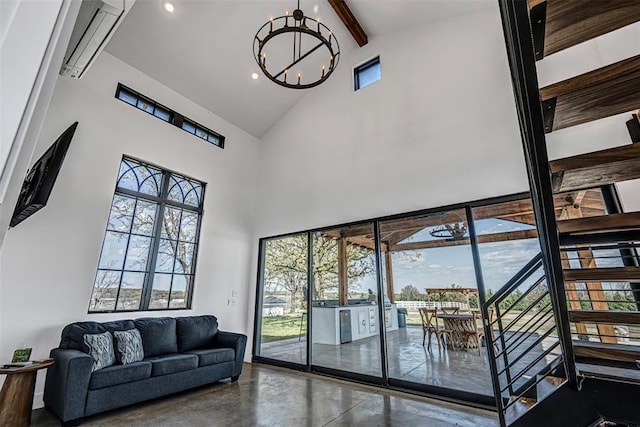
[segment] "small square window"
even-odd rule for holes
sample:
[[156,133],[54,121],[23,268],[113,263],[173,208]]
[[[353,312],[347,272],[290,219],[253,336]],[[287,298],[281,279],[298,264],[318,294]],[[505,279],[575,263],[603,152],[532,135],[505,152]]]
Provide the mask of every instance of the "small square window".
[[381,73],[380,58],[379,56],[359,66],[354,69],[354,90],[358,90],[367,86],[381,79]]

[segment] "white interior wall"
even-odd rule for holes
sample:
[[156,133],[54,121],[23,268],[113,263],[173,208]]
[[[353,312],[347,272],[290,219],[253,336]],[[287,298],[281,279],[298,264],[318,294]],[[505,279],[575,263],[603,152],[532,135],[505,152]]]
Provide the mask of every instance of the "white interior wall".
[[5,0],[0,3],[0,47],[2,46],[5,37],[10,27],[13,20],[19,4],[19,0]]
[[[259,142],[247,134],[104,52],[85,80],[75,81],[60,79],[33,158],[37,158],[73,120],[81,122],[47,207],[8,233],[0,254],[0,357],[5,361],[16,346],[34,346],[34,357],[44,357],[58,342],[61,328],[69,322],[86,319],[109,320],[123,315],[86,315],[87,308],[119,162],[123,152],[208,182],[192,313],[213,313],[220,317],[222,329],[251,332],[258,237],[518,192],[528,189],[500,21],[497,7],[491,10],[399,32],[381,39],[373,37],[367,46],[358,50],[351,63],[343,61],[332,77],[320,87],[311,91]],[[113,98],[118,80],[228,136],[226,149],[220,150]],[[352,67],[380,53],[382,60],[382,80],[354,94],[352,87]],[[560,132],[554,133],[551,158],[589,150],[573,148],[577,137]],[[594,147],[601,141],[617,146],[611,133],[599,123],[572,129],[589,134]],[[239,291],[238,307],[226,307],[232,289]],[[42,377],[38,380],[36,406],[41,405]],[[133,317],[165,313],[132,313]],[[253,215],[256,205],[260,213],[254,224]],[[615,140],[625,135],[616,127]]]
[[[30,160],[36,138],[44,117],[53,89],[58,68],[62,60],[62,46],[66,47],[78,6],[61,0],[43,1],[19,1],[0,2],[0,22],[2,26],[0,30],[0,122],[0,205],[6,202],[13,203],[18,194],[7,193],[12,179],[14,170],[26,168],[26,163]],[[5,206],[0,206],[0,245],[1,247],[7,224]]]
[[0,173],[3,168],[26,106],[61,6],[63,0],[39,1],[18,1],[12,0],[0,6],[1,22],[0,35],[0,90],[2,94],[0,102]]
[[[306,96],[271,129],[261,142],[257,231],[260,237],[338,223],[524,191],[528,188],[499,14],[496,4],[495,9],[399,32],[384,38],[372,38],[367,46],[358,50],[352,63],[343,62],[329,80]],[[352,67],[379,54],[382,62],[382,80],[354,93],[352,86]]]
[[[13,349],[23,346],[33,347],[33,358],[47,357],[50,349],[57,346],[62,328],[69,323],[88,319],[99,321],[147,316],[209,314],[218,316],[221,329],[246,333],[247,295],[253,293],[254,266],[249,264],[251,259],[258,155],[257,139],[148,77],[107,53],[103,53],[84,79],[75,81],[60,77],[37,146],[34,158],[42,154],[65,128],[77,120],[79,124],[47,206],[7,233],[0,259],[0,283],[2,295],[0,302],[0,360],[10,359]],[[207,182],[192,311],[103,314],[86,314],[120,162],[124,153],[188,175]],[[226,146],[223,150],[114,98],[118,81],[226,136]],[[35,407],[40,406],[44,375],[40,375],[36,391]],[[226,306],[233,290],[238,292],[238,306]]]
[[[256,222],[257,238],[363,219],[526,191],[528,185],[497,2],[494,9],[398,32],[383,38],[371,38],[369,44],[357,51],[351,63],[341,62],[330,79],[304,97],[261,139],[258,203]],[[382,62],[382,80],[358,91],[353,92],[352,67],[379,54]],[[253,312],[248,312],[249,320],[253,319]]]

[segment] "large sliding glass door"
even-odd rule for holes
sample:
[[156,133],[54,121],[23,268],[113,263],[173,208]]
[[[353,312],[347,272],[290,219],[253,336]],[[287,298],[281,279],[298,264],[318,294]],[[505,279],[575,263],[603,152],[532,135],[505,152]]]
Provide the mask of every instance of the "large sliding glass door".
[[510,197],[491,203],[479,203],[318,230],[261,240],[254,356],[257,360],[379,384],[390,385],[488,405],[494,403],[483,324],[480,307],[493,291],[503,286],[539,249],[531,205],[527,198]]
[[263,240],[261,244],[261,296],[258,313],[260,322],[260,333],[256,342],[256,356],[302,365],[307,365],[307,329],[308,255],[308,233],[283,237]]
[[313,233],[313,255],[312,270],[313,294],[312,303],[312,357],[311,362],[314,367],[343,371],[351,374],[375,377],[381,377],[382,373],[380,342],[380,332],[381,326],[377,294],[376,267],[376,258],[373,223],[334,229]]
[[413,383],[412,387],[475,400],[471,394],[492,397],[492,388],[486,351],[482,346],[482,323],[479,315],[478,292],[467,216],[465,208],[380,222],[382,245],[387,250],[385,278],[388,293],[394,295],[394,305],[407,312],[406,327],[400,332],[388,333],[387,338],[387,351],[389,363],[389,379],[405,383]]

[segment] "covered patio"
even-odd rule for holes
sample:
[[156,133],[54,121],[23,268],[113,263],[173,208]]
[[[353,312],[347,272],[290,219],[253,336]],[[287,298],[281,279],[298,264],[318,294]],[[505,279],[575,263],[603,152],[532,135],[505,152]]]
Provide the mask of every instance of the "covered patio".
[[[415,385],[416,390],[426,386],[483,396],[493,396],[488,353],[482,338],[480,348],[448,345],[439,347],[435,334],[423,346],[423,326],[417,309],[427,305],[441,314],[444,306],[457,305],[482,334],[482,319],[470,315],[478,311],[480,301],[502,286],[539,251],[533,210],[529,199],[525,198],[382,220],[378,222],[380,240],[376,245],[373,222],[344,226],[312,232],[306,244],[306,234],[296,235],[302,242],[281,242],[284,249],[299,247],[300,254],[310,253],[307,244],[312,242],[313,260],[308,264],[313,270],[309,273],[303,268],[294,272],[301,278],[313,277],[308,298],[304,286],[298,286],[289,299],[300,307],[282,317],[294,322],[288,334],[268,333],[260,343],[259,356],[261,360],[269,359],[303,365],[340,375],[344,373],[382,378],[382,357],[387,359],[387,378]],[[549,327],[552,317],[543,318],[543,308],[533,314],[538,322],[533,329],[527,329],[530,316],[518,317],[519,308],[515,307],[505,321],[516,319],[518,326],[510,342],[517,342],[519,349],[534,347],[509,369],[528,371],[535,365],[544,366],[557,355],[539,329]],[[554,198],[558,218],[601,215],[606,209],[600,189],[564,193]],[[363,293],[352,270],[354,263],[367,256],[374,260],[376,248],[380,249],[383,296]],[[455,274],[438,278],[430,272],[438,255],[453,261],[453,270],[463,267],[470,271],[464,280],[451,287],[452,280],[443,285],[437,281],[450,280]],[[502,276],[488,274],[489,256],[499,246],[503,252],[519,253],[512,269],[505,269],[498,262],[496,269],[505,270]],[[587,293],[575,291],[575,284],[567,284],[570,304],[577,305],[586,297],[597,305],[602,284],[592,282]],[[478,267],[471,255],[470,222],[475,226],[475,242],[483,269],[485,290],[479,289],[473,272]],[[412,298],[398,291],[407,287],[407,270],[425,272],[415,284],[417,294]],[[431,260],[421,269],[414,268],[419,264],[401,259],[403,255],[418,253]],[[406,326],[399,323],[398,308],[407,308],[408,314]],[[313,338],[311,345],[307,344],[307,315],[312,315],[310,334]],[[386,348],[381,348],[380,330],[384,327]],[[307,265],[305,258],[297,257],[294,267]],[[317,271],[332,264],[327,275],[321,276]],[[324,341],[328,330],[333,342]],[[348,310],[350,314],[345,320],[340,318]],[[520,251],[525,241],[528,250]],[[315,252],[319,246],[327,252]],[[335,264],[327,263],[334,256]],[[264,298],[271,296],[265,291]]]

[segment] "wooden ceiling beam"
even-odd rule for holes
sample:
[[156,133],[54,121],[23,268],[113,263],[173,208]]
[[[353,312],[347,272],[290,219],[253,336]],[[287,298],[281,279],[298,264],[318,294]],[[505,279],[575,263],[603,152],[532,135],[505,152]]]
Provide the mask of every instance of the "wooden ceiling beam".
[[338,16],[359,46],[362,47],[368,43],[368,39],[367,35],[355,16],[353,14],[344,0],[328,0],[328,2],[332,7]]

